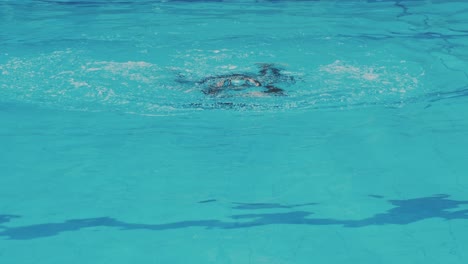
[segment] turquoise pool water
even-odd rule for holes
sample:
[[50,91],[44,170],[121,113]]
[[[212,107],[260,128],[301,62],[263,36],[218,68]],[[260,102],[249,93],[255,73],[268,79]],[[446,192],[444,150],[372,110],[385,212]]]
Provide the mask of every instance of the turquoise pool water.
[[[468,257],[468,3],[464,1],[67,1],[0,1],[0,263],[224,263],[468,263]],[[214,95],[205,94],[203,78],[240,73],[260,78],[259,63],[273,63],[286,78],[274,82],[287,96],[273,96],[253,87]]]

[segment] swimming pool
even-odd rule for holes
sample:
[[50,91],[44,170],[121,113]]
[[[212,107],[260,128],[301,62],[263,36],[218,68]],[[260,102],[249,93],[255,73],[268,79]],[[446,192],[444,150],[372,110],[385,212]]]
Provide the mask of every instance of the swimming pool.
[[[467,263],[468,235],[467,152],[468,142],[468,3],[461,1],[32,1],[0,0],[0,259],[2,263],[434,263]],[[204,93],[206,78],[242,74],[282,88],[286,96],[249,94],[255,87],[214,95]],[[259,74],[264,63],[271,63],[290,79],[273,81]]]

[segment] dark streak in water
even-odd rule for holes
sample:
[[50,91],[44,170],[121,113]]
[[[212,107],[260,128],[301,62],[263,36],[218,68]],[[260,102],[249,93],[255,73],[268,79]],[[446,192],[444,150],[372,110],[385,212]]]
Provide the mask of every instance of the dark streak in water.
[[388,35],[384,34],[359,34],[355,35],[337,34],[336,37],[351,38],[357,38],[373,40],[382,40],[399,38],[420,39],[441,39],[445,40],[459,38],[468,37],[468,34],[444,34],[436,32],[420,32],[413,34],[402,33],[393,31],[390,31]]
[[21,216],[15,215],[0,215],[0,224],[2,223],[6,223],[10,221],[10,220],[15,218],[19,218]]
[[405,6],[402,2],[403,1],[396,1],[394,5],[402,9],[403,10],[402,13],[397,16],[397,17],[408,16],[406,15],[410,15],[412,14],[408,12],[408,7]]
[[310,205],[315,205],[318,203],[309,203],[299,204],[289,205],[285,205],[274,203],[233,203],[237,205],[233,207],[233,209],[250,210],[264,209],[285,208],[289,209],[297,207],[300,207]]
[[197,203],[208,203],[215,202],[218,200],[214,199],[211,199],[207,200],[200,201]]
[[435,92],[427,94],[427,97],[429,97],[429,102],[434,102],[449,99],[455,98],[466,97],[468,96],[468,87],[465,87],[460,89],[451,91],[445,91]]

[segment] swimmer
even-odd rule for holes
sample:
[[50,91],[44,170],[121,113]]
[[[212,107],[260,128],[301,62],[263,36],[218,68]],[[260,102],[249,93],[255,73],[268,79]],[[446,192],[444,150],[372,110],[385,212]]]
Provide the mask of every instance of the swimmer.
[[246,94],[255,94],[256,96],[260,93],[272,95],[285,96],[284,89],[274,86],[273,83],[282,82],[294,82],[294,77],[283,75],[280,69],[274,66],[274,64],[258,64],[259,68],[259,72],[255,75],[251,74],[235,74],[212,76],[206,78],[198,82],[198,84],[207,86],[207,88],[203,90],[204,93],[210,95],[217,95],[223,91],[232,90],[243,90],[255,87],[259,87],[263,88],[263,91],[252,92]]
[[[274,64],[258,64],[259,68],[258,74],[249,74],[237,73],[222,75],[210,76],[194,83],[198,86],[204,86],[202,92],[207,95],[218,96],[218,95],[225,96],[225,92],[234,91],[248,91],[238,96],[254,96],[254,97],[275,95],[276,96],[284,96],[285,94],[283,89],[275,86],[274,83],[294,83],[294,77],[285,75],[281,73],[281,69],[277,68]],[[183,79],[179,79],[178,82],[183,83],[190,82]]]

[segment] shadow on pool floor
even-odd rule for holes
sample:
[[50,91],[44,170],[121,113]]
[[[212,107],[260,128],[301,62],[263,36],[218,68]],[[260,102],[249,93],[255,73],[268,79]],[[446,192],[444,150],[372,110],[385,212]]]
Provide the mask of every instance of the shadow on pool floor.
[[[468,204],[468,201],[460,201],[449,199],[449,195],[442,194],[426,197],[403,200],[386,200],[395,207],[383,213],[379,213],[367,218],[356,220],[347,220],[328,218],[318,218],[310,217],[315,213],[303,210],[297,210],[288,212],[240,214],[229,216],[233,221],[224,221],[213,219],[180,221],[171,223],[153,224],[127,223],[114,218],[106,217],[68,220],[60,223],[47,223],[24,226],[12,227],[0,226],[0,237],[16,240],[25,240],[58,235],[62,232],[73,231],[91,227],[114,227],[123,230],[145,230],[156,231],[197,227],[203,227],[209,229],[232,229],[249,228],[270,225],[337,225],[347,228],[356,228],[377,225],[405,225],[431,218],[437,218],[446,220],[461,219],[468,219],[468,210],[457,210],[460,205]],[[293,205],[246,203],[235,203],[233,209],[254,210],[269,208],[294,209],[295,207],[313,205],[312,203]],[[5,223],[19,216],[9,215],[0,215],[0,224]],[[369,195],[374,198],[382,198],[377,195]]]

